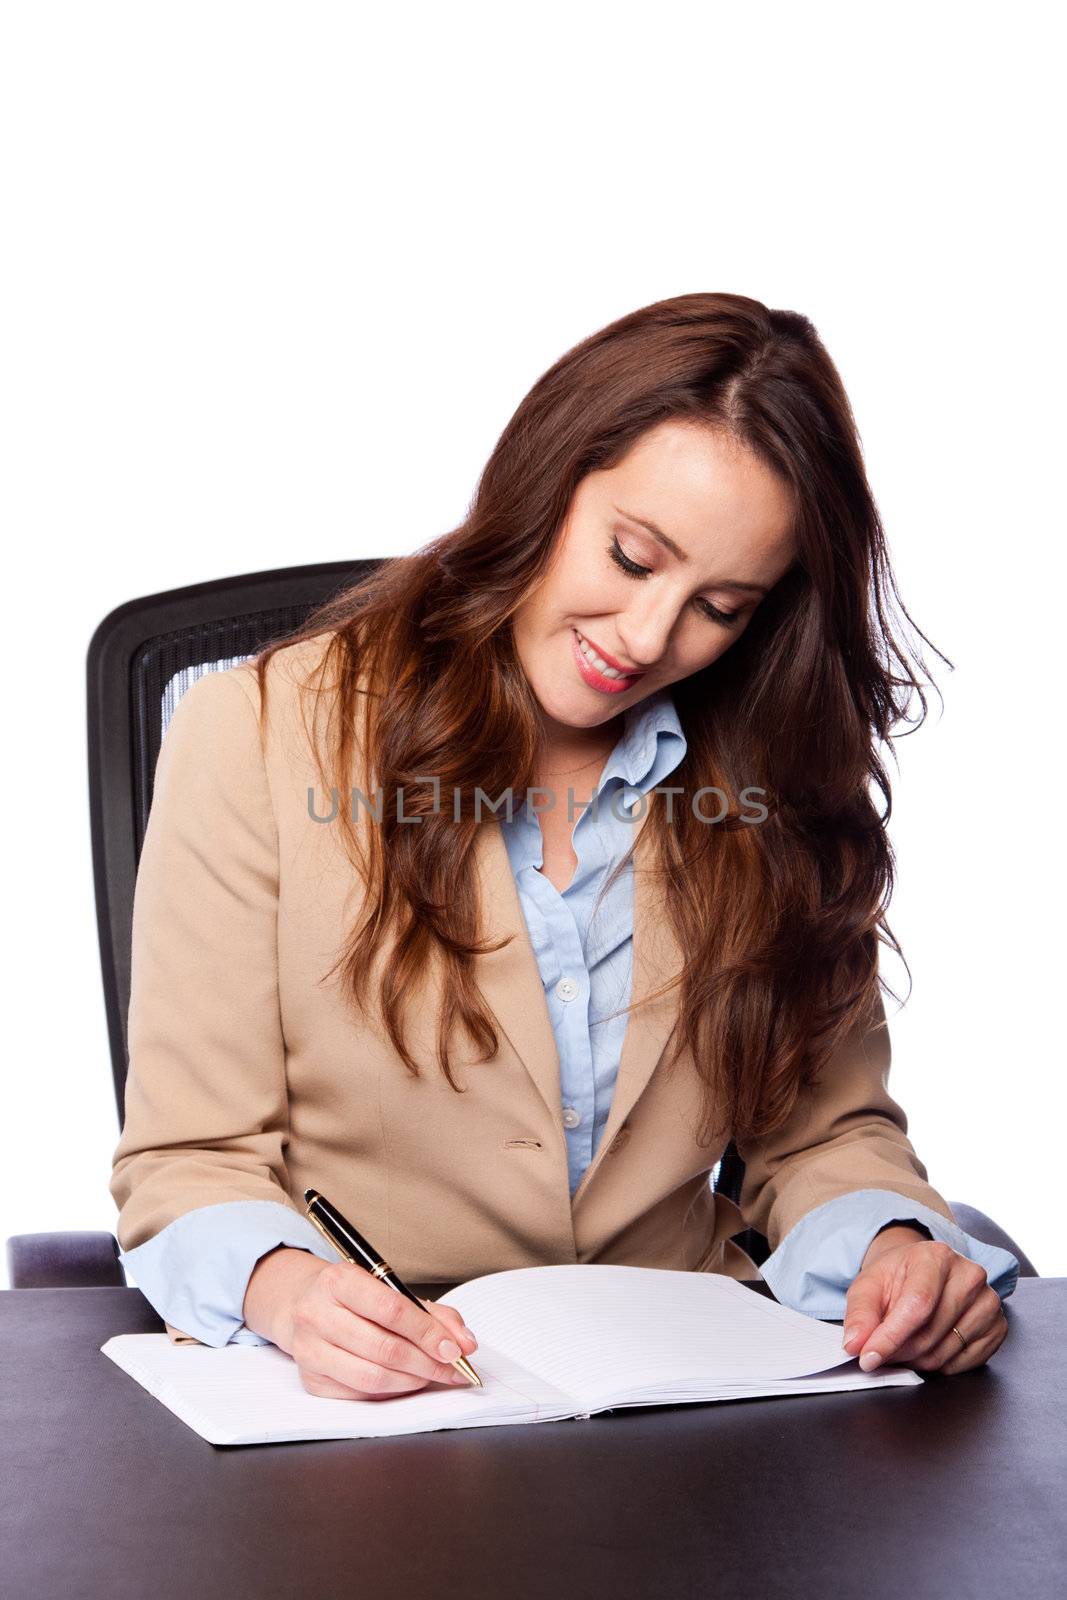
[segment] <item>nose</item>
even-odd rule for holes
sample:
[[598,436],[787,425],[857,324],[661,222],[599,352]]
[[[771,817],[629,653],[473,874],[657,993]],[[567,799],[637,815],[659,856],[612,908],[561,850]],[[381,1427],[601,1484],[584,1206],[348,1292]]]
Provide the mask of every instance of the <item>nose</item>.
[[676,609],[663,604],[656,605],[646,602],[618,615],[616,629],[622,654],[643,672],[655,666],[666,654],[677,617]]

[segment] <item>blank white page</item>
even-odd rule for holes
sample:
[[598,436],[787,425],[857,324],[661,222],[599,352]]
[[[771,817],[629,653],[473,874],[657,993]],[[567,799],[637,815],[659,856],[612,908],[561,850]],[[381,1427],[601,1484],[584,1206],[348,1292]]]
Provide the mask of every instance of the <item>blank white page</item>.
[[472,1280],[440,1298],[459,1309],[472,1332],[555,1386],[580,1398],[585,1406],[608,1403],[605,1397],[650,1391],[683,1399],[700,1390],[798,1378],[852,1361],[843,1349],[841,1330],[762,1297],[726,1275],[607,1265],[576,1264],[513,1270]]

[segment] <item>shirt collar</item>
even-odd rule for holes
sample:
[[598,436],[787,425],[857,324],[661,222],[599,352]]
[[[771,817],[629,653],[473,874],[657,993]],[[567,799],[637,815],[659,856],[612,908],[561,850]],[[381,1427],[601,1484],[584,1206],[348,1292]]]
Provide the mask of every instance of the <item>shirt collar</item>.
[[679,765],[686,752],[687,744],[669,688],[665,687],[625,710],[623,731],[605,767],[601,781],[601,789],[615,776],[644,795]]
[[[622,734],[608,759],[596,792],[600,794],[614,779],[635,790],[634,805],[637,794],[646,794],[679,765],[687,750],[687,744],[669,688],[664,688],[625,710]],[[528,804],[515,805],[510,822],[504,815],[500,820],[505,841],[515,872],[530,864],[540,866],[542,858],[542,836],[537,819],[529,814]]]

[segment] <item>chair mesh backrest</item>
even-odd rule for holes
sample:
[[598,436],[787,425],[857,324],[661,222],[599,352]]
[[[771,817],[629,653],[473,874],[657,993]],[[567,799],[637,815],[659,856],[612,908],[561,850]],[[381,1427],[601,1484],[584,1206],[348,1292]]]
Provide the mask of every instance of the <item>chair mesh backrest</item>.
[[308,607],[282,607],[204,626],[191,625],[162,635],[145,643],[131,662],[131,693],[136,754],[135,785],[137,816],[137,854],[139,859],[151,804],[156,762],[169,722],[183,694],[201,676],[233,667],[257,654],[266,642],[297,632],[303,623]]
[[165,732],[182,695],[202,674],[231,667],[257,654],[267,643],[283,640],[302,629],[310,614],[339,591],[352,588],[382,563],[379,558],[249,574],[151,595],[119,606],[100,623],[90,643],[87,663],[90,820],[100,953],[115,1093],[121,1123],[124,1115],[133,902],[137,868],[151,806],[156,765]]
[[213,661],[194,664],[177,670],[164,685],[161,703],[161,737],[165,738],[170,720],[183,694],[198,678],[212,672],[225,671],[251,659],[256,652],[250,651],[245,653]]

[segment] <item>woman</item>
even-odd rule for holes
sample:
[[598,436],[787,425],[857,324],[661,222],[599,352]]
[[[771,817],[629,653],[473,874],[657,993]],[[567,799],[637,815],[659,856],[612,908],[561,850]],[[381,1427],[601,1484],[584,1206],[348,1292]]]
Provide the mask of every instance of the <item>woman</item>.
[[[389,1396],[460,1377],[448,1363],[477,1344],[453,1310],[415,1307],[333,1254],[301,1211],[303,1188],[321,1188],[411,1282],[452,1281],[520,1265],[589,1260],[759,1276],[733,1238],[747,1223],[769,1238],[763,1274],[780,1300],[820,1317],[845,1317],[845,1347],[868,1369],[887,1359],[951,1375],[985,1362],[1007,1334],[1000,1298],[1014,1287],[1018,1261],[960,1231],[906,1137],[906,1116],[885,1089],[890,1055],[877,961],[892,878],[887,775],[877,753],[920,686],[887,612],[892,578],[846,395],[809,321],[738,295],[690,294],[627,315],[562,356],[525,397],[491,455],[466,522],[413,555],[387,564],[252,662],[202,676],[180,701],[163,744],[135,896],[126,1119],[111,1178],[126,1264],[177,1340],[274,1342],[291,1354],[312,1394]],[[739,1208],[713,1192],[708,1178],[732,1136],[747,1167]]]

